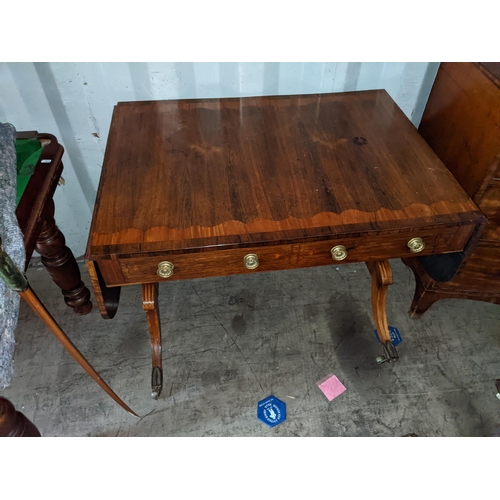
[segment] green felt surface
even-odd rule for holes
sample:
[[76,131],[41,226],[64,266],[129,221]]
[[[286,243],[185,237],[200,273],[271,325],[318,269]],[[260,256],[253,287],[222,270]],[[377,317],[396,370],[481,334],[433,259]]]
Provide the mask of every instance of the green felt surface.
[[33,138],[31,139],[20,139],[16,140],[17,170],[16,204],[17,206],[25,190],[29,180],[34,171],[36,165],[40,157],[43,147],[37,139]]

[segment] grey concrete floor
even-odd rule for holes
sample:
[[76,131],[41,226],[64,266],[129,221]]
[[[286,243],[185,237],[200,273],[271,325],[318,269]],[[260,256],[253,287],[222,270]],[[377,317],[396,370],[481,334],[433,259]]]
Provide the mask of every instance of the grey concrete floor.
[[[89,315],[79,317],[64,305],[60,292],[42,267],[31,267],[28,272],[30,284],[68,335],[111,387],[140,415],[151,414],[139,420],[129,415],[105,394],[75,362],[25,303],[21,305],[15,353],[15,375],[10,387],[0,392],[38,426],[43,436],[402,436],[412,432],[420,436],[493,436],[499,432],[500,400],[496,398],[495,379],[500,378],[500,306],[478,302],[453,300],[437,302],[420,320],[412,320],[406,315],[414,292],[413,274],[399,261],[391,261],[395,283],[388,292],[388,323],[398,328],[404,340],[398,348],[400,362],[378,365],[374,359],[383,352],[373,333],[370,297],[370,276],[364,264],[333,266],[268,273],[164,283],[159,286],[164,356],[164,390],[158,402],[150,398],[150,349],[147,323],[142,308],[140,286],[124,287],[117,315],[111,320],[102,319],[96,306]],[[256,419],[257,402],[272,394],[287,404],[287,421],[271,429]],[[335,374],[348,390],[329,403],[316,383],[329,374]],[[83,279],[90,288],[88,273],[81,265]]]

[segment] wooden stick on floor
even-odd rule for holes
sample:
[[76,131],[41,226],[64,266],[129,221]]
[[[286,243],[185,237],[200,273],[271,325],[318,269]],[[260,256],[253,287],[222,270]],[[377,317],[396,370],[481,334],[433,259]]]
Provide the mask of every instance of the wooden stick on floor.
[[71,341],[54,319],[30,287],[26,277],[21,273],[7,253],[3,251],[0,238],[0,276],[8,287],[18,292],[61,343],[69,353],[102,389],[116,402],[124,409],[132,415],[138,418],[141,418],[121,400],[107,384]]
[[80,365],[106,393],[124,409],[132,415],[138,418],[141,418],[121,400],[100,376],[98,373],[80,352],[63,331],[40,301],[29,285],[27,290],[19,292],[20,296],[28,303],[37,315],[46,325],[61,343],[69,353]]

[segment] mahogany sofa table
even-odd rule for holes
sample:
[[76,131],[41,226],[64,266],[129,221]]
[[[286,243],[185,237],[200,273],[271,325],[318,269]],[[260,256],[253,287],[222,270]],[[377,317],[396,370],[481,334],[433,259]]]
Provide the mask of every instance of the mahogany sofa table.
[[150,330],[153,361],[152,396],[158,398],[162,388],[161,333],[158,306],[158,282],[358,262],[366,262],[372,277],[372,303],[375,323],[384,351],[384,360],[395,361],[399,358],[389,336],[385,308],[387,287],[393,282],[388,259],[462,251],[485,222],[483,215],[387,93],[379,90],[328,94],[215,99],[122,102],[114,109],[86,253],[86,260],[102,317],[112,318],[117,311],[121,286],[140,284]]

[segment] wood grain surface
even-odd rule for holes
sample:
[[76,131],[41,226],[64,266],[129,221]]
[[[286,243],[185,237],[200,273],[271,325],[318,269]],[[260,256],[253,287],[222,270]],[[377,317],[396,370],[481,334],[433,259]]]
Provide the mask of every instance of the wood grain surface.
[[500,179],[496,180],[492,180],[486,189],[479,203],[479,206],[484,214],[487,216],[489,223],[486,227],[482,236],[482,240],[488,240],[495,241],[500,243]]
[[[468,241],[475,226],[465,225],[458,228],[454,227],[435,226],[418,230],[407,230],[398,232],[368,234],[361,237],[357,235],[324,241],[219,250],[215,253],[209,251],[180,254],[147,256],[98,261],[98,265],[104,281],[108,287],[138,283],[148,283],[237,274],[244,274],[338,264],[343,264],[412,256],[408,243],[413,237],[421,237],[426,247],[419,255],[460,251]],[[174,266],[173,275],[167,278],[160,277],[157,273],[159,263],[168,259]],[[260,265],[255,269],[245,269],[244,256],[250,253],[257,254]],[[342,261],[333,260],[331,249],[338,244],[344,246],[348,256]]]
[[419,131],[473,199],[487,219],[484,230],[476,235],[478,239],[477,245],[468,245],[468,250],[456,274],[451,281],[437,282],[427,274],[425,266],[417,259],[404,259],[405,263],[414,271],[417,285],[410,313],[414,317],[420,316],[433,304],[440,299],[455,298],[478,300],[500,304],[500,63],[468,63],[442,63],[432,89],[422,120]]
[[35,138],[44,146],[39,159],[16,209],[16,214],[23,237],[26,252],[25,271],[28,267],[35,248],[42,257],[42,262],[56,284],[61,289],[65,302],[77,314],[87,314],[93,309],[90,292],[81,279],[79,267],[71,250],[66,245],[64,236],[57,226],[54,219],[54,204],[53,197],[63,170],[63,164],[62,160],[64,149],[58,142],[56,137],[50,134],[33,131],[17,132],[17,139]]
[[312,242],[342,234],[441,225],[456,226],[475,223],[480,217],[477,208],[388,94],[383,90],[313,95],[118,103],[114,110],[86,256],[88,260],[137,256],[153,252],[181,252],[300,242]]
[[421,134],[469,195],[477,202],[497,169],[500,149],[500,135],[498,130],[500,121],[500,94],[498,84],[492,76],[485,76],[486,69],[480,63],[442,63],[432,89],[419,129]]

